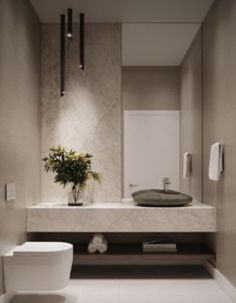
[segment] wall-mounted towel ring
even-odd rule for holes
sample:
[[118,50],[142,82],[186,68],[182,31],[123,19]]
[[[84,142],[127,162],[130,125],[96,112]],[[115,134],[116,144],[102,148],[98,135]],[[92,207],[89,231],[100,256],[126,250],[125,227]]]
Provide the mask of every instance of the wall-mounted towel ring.
[[222,143],[217,142],[213,144],[212,145],[210,151],[209,170],[209,179],[215,181],[219,181],[220,179],[220,177],[223,172],[224,167],[223,163],[224,151],[224,147]]
[[183,155],[183,178],[185,178],[190,177],[192,170],[192,154],[187,152],[186,151]]

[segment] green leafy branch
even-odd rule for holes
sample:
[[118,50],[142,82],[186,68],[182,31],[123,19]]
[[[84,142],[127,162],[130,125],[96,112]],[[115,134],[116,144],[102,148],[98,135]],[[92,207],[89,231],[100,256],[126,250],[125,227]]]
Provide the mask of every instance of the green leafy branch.
[[100,174],[94,171],[93,172],[91,168],[92,160],[91,162],[92,155],[87,153],[83,154],[84,153],[79,153],[73,150],[68,150],[61,146],[56,146],[58,147],[53,147],[49,149],[50,151],[48,156],[43,159],[44,163],[44,170],[47,172],[51,171],[56,174],[54,179],[55,183],[59,183],[65,187],[68,183],[72,183],[72,191],[79,187],[80,190],[85,189],[87,180],[91,178],[99,182],[101,178]]

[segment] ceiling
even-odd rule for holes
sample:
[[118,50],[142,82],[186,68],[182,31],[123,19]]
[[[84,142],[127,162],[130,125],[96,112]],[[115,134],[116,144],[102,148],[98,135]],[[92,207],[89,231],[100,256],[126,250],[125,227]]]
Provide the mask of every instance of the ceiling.
[[214,0],[31,0],[32,4],[42,23],[48,23],[59,22],[60,14],[65,13],[68,7],[74,9],[74,20],[77,21],[81,12],[85,13],[86,22],[110,23],[117,22],[122,23],[122,64],[133,66],[174,66],[180,64],[208,11]]
[[180,23],[176,24],[170,23],[158,24],[152,23],[148,24],[140,23],[130,23],[126,24],[122,24],[122,65],[135,66],[176,66],[180,65],[183,58],[188,49],[200,26],[198,23],[186,24]]
[[166,22],[202,22],[213,0],[31,0],[32,3],[42,23],[43,22],[58,22],[60,14],[66,11],[67,8],[74,8],[75,17],[78,21],[79,12],[85,12],[87,22]]

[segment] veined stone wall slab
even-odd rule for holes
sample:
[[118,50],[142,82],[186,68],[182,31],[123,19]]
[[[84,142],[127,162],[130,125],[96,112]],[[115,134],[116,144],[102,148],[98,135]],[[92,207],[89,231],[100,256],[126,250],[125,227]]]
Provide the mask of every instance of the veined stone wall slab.
[[[42,148],[41,153],[43,158],[47,153],[50,147],[60,144],[68,148],[72,148],[82,152],[88,152],[94,155],[93,168],[97,171],[102,173],[102,183],[95,186],[93,197],[95,201],[103,201],[120,200],[121,196],[121,28],[119,24],[85,24],[85,70],[81,71],[79,67],[79,29],[77,23],[74,28],[75,38],[71,41],[67,41],[66,50],[66,94],[61,99],[59,91],[60,61],[59,24],[43,24],[42,29]],[[53,174],[45,174],[42,170],[42,202],[66,201],[68,191],[53,182]],[[90,195],[92,190],[92,186],[90,186]]]

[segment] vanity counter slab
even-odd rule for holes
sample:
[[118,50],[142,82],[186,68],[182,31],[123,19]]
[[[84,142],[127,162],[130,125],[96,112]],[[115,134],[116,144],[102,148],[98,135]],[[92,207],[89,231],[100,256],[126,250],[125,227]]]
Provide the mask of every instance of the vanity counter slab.
[[216,232],[216,208],[212,206],[202,203],[194,202],[187,206],[181,207],[143,207],[137,206],[132,202],[107,202],[101,203],[95,203],[82,206],[68,206],[67,204],[53,203],[42,203],[32,206],[27,209],[27,231],[30,232],[141,232]]

